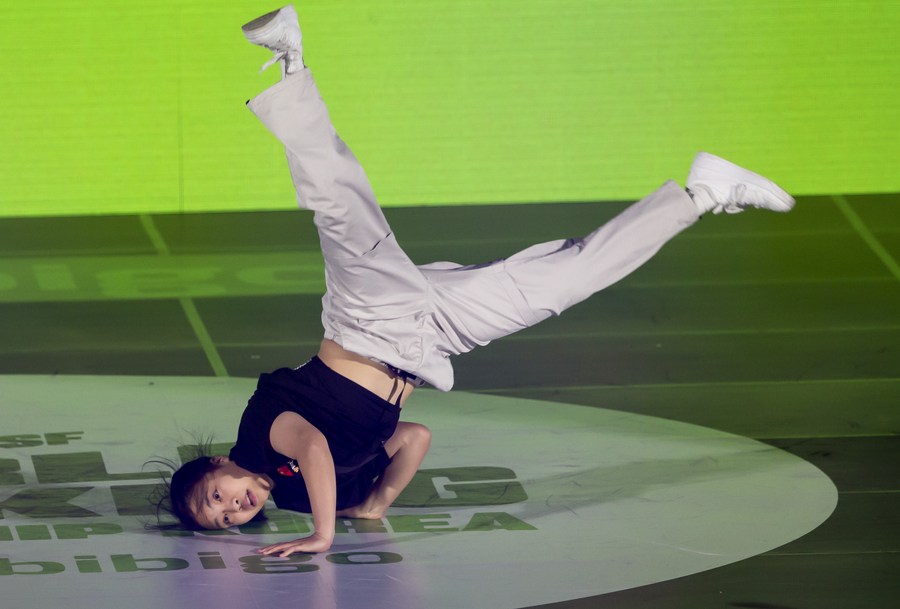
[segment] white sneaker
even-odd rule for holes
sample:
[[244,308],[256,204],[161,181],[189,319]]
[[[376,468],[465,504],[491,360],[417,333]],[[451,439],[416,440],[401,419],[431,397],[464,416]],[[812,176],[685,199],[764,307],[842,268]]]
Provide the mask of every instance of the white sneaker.
[[710,211],[714,213],[738,213],[750,207],[772,210],[778,212],[789,212],[796,202],[790,195],[771,181],[762,176],[709,153],[701,152],[695,158],[687,180],[687,188],[702,212]]
[[282,76],[292,74],[300,70],[304,67],[302,59],[302,37],[298,21],[297,13],[292,5],[288,5],[282,8],[259,17],[242,26],[242,30],[246,38],[252,43],[266,48],[274,52],[274,57],[262,66],[261,72],[277,62],[282,62]]

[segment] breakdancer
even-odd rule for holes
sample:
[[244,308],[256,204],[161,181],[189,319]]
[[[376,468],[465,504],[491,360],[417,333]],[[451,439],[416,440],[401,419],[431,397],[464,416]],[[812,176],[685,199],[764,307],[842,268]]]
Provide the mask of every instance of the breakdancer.
[[430,445],[430,431],[421,424],[399,421],[400,409],[416,387],[426,383],[446,392],[454,384],[450,358],[533,325],[572,306],[631,273],[704,213],[736,213],[752,207],[787,213],[795,201],[771,180],[704,152],[695,158],[684,189],[671,180],[585,237],[536,244],[506,259],[467,267],[447,262],[416,266],[397,244],[358,161],[336,133],[309,69],[303,64],[301,34],[293,6],[288,6],[243,25],[246,39],[275,53],[265,67],[279,62],[283,80],[248,102],[250,109],[284,146],[300,208],[312,210],[324,259],[326,283],[322,315],[324,336],[318,353],[300,367],[262,374],[240,422],[236,443],[229,455],[206,456],[187,462],[171,476],[167,506],[184,527],[195,529],[242,525],[257,516],[271,495],[278,507],[313,514],[314,534],[260,549],[262,554],[286,556],[294,552],[323,552],[332,546],[336,517],[380,518],[414,476]]

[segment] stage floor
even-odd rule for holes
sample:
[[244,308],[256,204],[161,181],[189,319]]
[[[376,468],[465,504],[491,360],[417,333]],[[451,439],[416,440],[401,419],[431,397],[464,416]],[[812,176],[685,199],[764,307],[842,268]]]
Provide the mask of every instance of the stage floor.
[[[297,212],[0,219],[0,472],[0,565],[5,601],[18,608],[44,607],[86,596],[96,605],[141,607],[263,603],[306,597],[314,607],[629,608],[694,609],[701,607],[846,609],[891,607],[900,592],[900,409],[900,195],[804,197],[788,216],[758,212],[705,218],[628,279],[555,319],[456,360],[457,392],[420,391],[404,407],[404,417],[433,427],[433,448],[404,503],[372,528],[346,521],[328,555],[296,558],[278,574],[247,559],[260,542],[304,529],[306,519],[272,511],[270,528],[222,536],[171,537],[142,529],[148,511],[140,496],[155,481],[139,467],[152,454],[174,457],[191,432],[215,432],[218,441],[228,443],[256,374],[301,363],[315,350],[320,334],[321,261],[309,215]],[[583,234],[624,207],[618,202],[387,210],[399,240],[419,264],[441,259],[470,264],[501,257],[534,242]]]

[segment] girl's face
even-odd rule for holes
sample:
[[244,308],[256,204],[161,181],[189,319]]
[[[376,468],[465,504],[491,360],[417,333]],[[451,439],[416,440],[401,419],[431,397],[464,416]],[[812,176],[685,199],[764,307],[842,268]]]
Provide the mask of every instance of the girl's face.
[[196,521],[206,529],[220,529],[243,524],[251,520],[263,507],[269,496],[273,482],[265,475],[253,473],[239,466],[224,456],[211,458],[219,466],[196,485],[193,501],[193,510]]

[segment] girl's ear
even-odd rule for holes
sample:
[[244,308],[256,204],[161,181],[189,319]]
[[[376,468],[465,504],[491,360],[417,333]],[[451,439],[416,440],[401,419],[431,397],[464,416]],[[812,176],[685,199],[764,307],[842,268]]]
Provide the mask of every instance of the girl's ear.
[[210,458],[211,462],[217,465],[222,465],[229,462],[229,457],[222,455],[218,455]]

